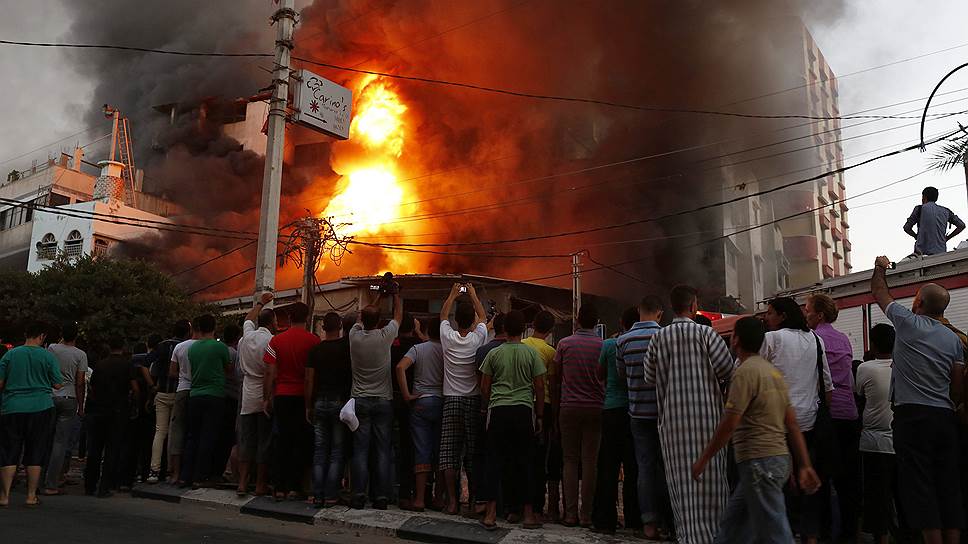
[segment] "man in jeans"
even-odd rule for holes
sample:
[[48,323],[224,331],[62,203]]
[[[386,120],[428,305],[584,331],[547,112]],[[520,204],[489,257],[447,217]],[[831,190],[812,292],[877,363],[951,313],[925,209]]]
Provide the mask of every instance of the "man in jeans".
[[[438,460],[443,404],[442,390],[443,372],[443,354],[439,336],[440,326],[439,318],[433,318],[428,325],[428,341],[412,346],[396,367],[396,377],[404,401],[411,404],[411,415],[410,419],[412,444],[402,444],[401,447],[410,447],[414,449],[415,496],[411,506],[412,511],[423,511],[426,506],[426,492],[430,474],[439,466]],[[444,474],[438,469],[435,480],[436,485],[433,504],[438,510],[443,508]],[[407,382],[407,371],[413,367],[413,391]]]
[[871,284],[871,293],[894,327],[896,336],[893,353],[892,391],[894,408],[893,429],[893,445],[896,457],[898,480],[898,495],[904,517],[909,527],[920,530],[926,543],[957,543],[964,524],[959,473],[960,456],[958,438],[957,420],[954,409],[959,403],[962,390],[965,354],[960,338],[940,321],[951,299],[947,290],[936,284],[925,284],[918,290],[910,311],[891,298],[886,279],[886,271],[890,266],[890,260],[883,256],[876,258]]
[[340,411],[349,398],[352,384],[352,369],[348,336],[341,335],[343,327],[342,318],[336,312],[328,312],[323,319],[324,339],[309,351],[305,376],[305,400],[308,421],[314,424],[315,446],[313,465],[313,502],[318,507],[329,507],[338,504],[340,485],[344,470],[347,428],[340,420]]
[[308,435],[305,400],[305,371],[310,349],[320,343],[320,339],[309,330],[309,307],[301,301],[287,306],[290,322],[289,329],[273,337],[266,348],[264,360],[267,365],[263,393],[266,398],[265,411],[272,412],[277,439],[273,447],[274,468],[276,480],[274,492],[277,500],[285,498],[295,500],[303,498],[303,479],[309,445],[306,439]]
[[[472,505],[478,482],[475,476],[475,464],[480,464],[479,443],[482,433],[480,416],[481,402],[477,368],[474,364],[477,350],[487,341],[486,313],[472,285],[455,283],[441,309],[440,337],[444,360],[444,374],[442,390],[444,397],[440,447],[440,465],[445,474],[446,490],[448,495],[446,513],[458,515],[460,493],[459,473],[462,458],[464,470],[467,476]],[[456,300],[462,293],[462,286],[472,302],[460,301],[454,312],[454,328],[450,320],[450,313]]]
[[798,479],[802,490],[812,494],[820,487],[820,480],[814,471],[781,372],[758,354],[765,338],[765,328],[762,321],[754,317],[746,317],[737,321],[731,341],[733,350],[741,363],[732,378],[724,414],[710,442],[692,468],[692,477],[700,481],[707,464],[732,438],[740,480],[727,505],[716,540],[720,544],[747,542],[787,544],[793,541],[793,535],[787,518],[783,488],[791,473],[791,463],[787,444],[788,438],[798,462]]
[[[361,313],[360,322],[354,325],[349,334],[352,369],[352,396],[355,400],[355,412],[360,424],[354,434],[354,445],[351,469],[352,495],[351,508],[364,508],[368,486],[374,499],[373,508],[385,511],[392,492],[391,471],[392,457],[390,435],[393,415],[392,398],[390,348],[397,335],[403,311],[399,292],[393,292],[393,319],[385,326],[379,329],[380,316],[379,303],[365,307]],[[375,464],[372,481],[369,463],[372,448]]]
[[[187,320],[179,320],[174,324],[173,337],[158,344],[154,351],[154,356],[150,371],[155,390],[154,402],[155,412],[155,431],[153,439],[148,483],[158,483],[161,476],[162,460],[166,444],[168,442],[168,457],[172,455],[172,446],[169,435],[174,414],[174,407],[178,385],[178,378],[170,376],[170,364],[175,347],[180,343],[192,337],[192,330],[191,323]],[[173,468],[170,462],[168,468]]]
[[[616,338],[609,338],[604,341],[599,361],[607,375],[604,405],[602,411],[602,428],[593,516],[594,533],[614,534],[618,526],[617,510],[618,486],[621,469],[628,484],[622,488],[625,526],[637,534],[642,532],[642,524],[636,485],[630,484],[637,481],[637,468],[628,412],[628,392],[625,378],[618,376],[616,353]],[[638,321],[638,308],[630,307],[621,316],[622,331],[627,331]]]
[[58,359],[63,379],[63,388],[53,391],[53,399],[56,416],[56,421],[50,458],[46,470],[45,488],[42,492],[43,495],[60,495],[61,478],[64,470],[65,456],[70,448],[70,439],[78,422],[78,417],[83,415],[83,409],[86,386],[85,382],[88,365],[87,354],[75,346],[78,333],[77,324],[71,323],[63,326],[61,342],[49,345],[48,350]]
[[[601,434],[601,412],[604,401],[604,374],[599,364],[603,341],[594,330],[598,322],[598,312],[593,305],[582,305],[578,315],[578,330],[558,343],[555,361],[559,371],[556,377],[553,397],[557,410],[564,460],[564,472],[565,514],[562,522],[566,527],[580,524],[584,527],[590,527],[597,475],[597,460]],[[579,473],[581,478],[580,509],[579,504]]]
[[197,326],[200,334],[198,340],[192,344],[188,352],[191,369],[191,388],[188,412],[189,421],[186,448],[181,480],[187,485],[192,485],[197,482],[205,486],[212,486],[214,479],[224,467],[213,467],[216,445],[219,435],[219,428],[223,418],[226,373],[234,371],[228,347],[214,338],[216,321],[213,315],[204,315],[198,319]]
[[506,317],[507,342],[490,351],[482,364],[482,402],[488,403],[487,436],[489,457],[487,464],[483,498],[487,500],[487,511],[481,522],[488,531],[496,528],[497,501],[498,491],[503,484],[506,497],[518,504],[507,504],[509,510],[523,509],[522,528],[536,529],[541,527],[532,510],[533,472],[531,468],[532,449],[535,435],[540,433],[543,419],[545,369],[540,356],[535,350],[520,343],[525,326],[524,313],[512,310]]
[[45,337],[45,326],[38,322],[30,322],[25,328],[25,344],[6,352],[0,360],[0,507],[8,507],[11,488],[17,467],[21,463],[26,467],[27,479],[27,506],[36,506],[40,504],[37,494],[41,472],[50,448],[50,434],[53,428],[54,412],[51,391],[61,389],[62,374],[57,359],[42,347]]
[[642,536],[649,539],[660,538],[660,529],[671,522],[671,514],[664,473],[657,424],[658,410],[655,386],[646,383],[644,377],[644,358],[653,335],[660,330],[659,322],[663,313],[663,302],[658,296],[650,295],[643,298],[638,305],[638,321],[625,333],[618,338],[616,344],[616,368],[619,378],[625,376],[628,394],[630,422],[637,464],[637,493],[643,529]]
[[238,347],[240,372],[242,376],[242,389],[240,401],[239,433],[238,440],[239,476],[237,493],[241,495],[247,494],[252,465],[256,464],[256,477],[255,494],[260,497],[268,492],[269,452],[271,441],[271,420],[263,408],[263,385],[266,366],[264,359],[266,349],[276,329],[276,316],[274,310],[264,308],[273,298],[272,293],[263,293],[247,314],[243,323],[243,334]]

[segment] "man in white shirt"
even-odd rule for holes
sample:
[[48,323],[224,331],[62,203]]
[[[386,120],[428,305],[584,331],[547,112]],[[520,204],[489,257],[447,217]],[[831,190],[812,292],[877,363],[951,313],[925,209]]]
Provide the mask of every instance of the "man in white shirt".
[[864,498],[864,529],[873,535],[879,544],[888,544],[890,536],[890,530],[894,514],[894,494],[896,465],[892,433],[893,411],[891,404],[892,354],[895,337],[894,327],[882,322],[872,328],[869,336],[875,359],[863,363],[858,367],[855,382],[855,393],[866,399],[863,417],[863,429],[860,437],[859,448],[862,454]]
[[273,298],[272,292],[262,294],[247,314],[243,326],[243,335],[238,344],[238,354],[239,366],[243,379],[241,399],[238,437],[239,479],[237,492],[240,496],[246,494],[253,460],[257,467],[255,495],[265,495],[268,491],[268,477],[269,449],[271,442],[271,419],[263,410],[263,385],[266,365],[263,360],[267,346],[276,329],[276,316],[274,310],[264,308]]
[[[444,472],[447,492],[447,513],[458,514],[458,471],[463,457],[463,466],[468,479],[468,489],[473,498],[477,490],[475,470],[480,470],[480,442],[482,430],[480,389],[478,383],[478,370],[475,364],[476,351],[487,341],[486,314],[473,286],[469,284],[455,283],[441,310],[440,340],[443,351],[444,363],[443,393],[444,397],[439,464]],[[454,315],[455,329],[449,319],[451,310],[457,297],[466,293],[470,297],[471,303],[464,301],[458,302]]]
[[171,415],[168,447],[171,464],[170,477],[176,484],[183,485],[184,481],[181,475],[181,460],[185,445],[185,437],[188,423],[187,410],[191,387],[191,369],[188,354],[189,349],[196,340],[197,332],[193,327],[193,338],[185,340],[176,345],[172,351],[169,372],[169,376],[178,379],[174,404]]

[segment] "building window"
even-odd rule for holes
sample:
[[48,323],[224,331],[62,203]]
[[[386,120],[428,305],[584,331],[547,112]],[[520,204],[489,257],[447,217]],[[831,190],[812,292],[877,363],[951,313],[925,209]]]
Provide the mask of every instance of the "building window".
[[93,249],[92,253],[95,257],[100,258],[107,257],[109,246],[109,242],[103,239],[95,238],[93,245]]
[[754,278],[756,283],[758,284],[762,283],[762,260],[756,257],[754,267]]
[[726,261],[728,266],[733,269],[736,269],[737,264],[736,259],[735,253],[728,248],[727,247],[726,252]]
[[64,245],[64,249],[67,257],[72,258],[80,257],[83,252],[83,240],[82,236],[78,230],[72,230],[66,239]]
[[49,194],[49,206],[61,206],[70,204],[70,198],[67,196],[54,193]]
[[57,241],[55,237],[52,233],[46,233],[43,237],[37,244],[37,256],[38,260],[51,260],[55,258],[57,251]]

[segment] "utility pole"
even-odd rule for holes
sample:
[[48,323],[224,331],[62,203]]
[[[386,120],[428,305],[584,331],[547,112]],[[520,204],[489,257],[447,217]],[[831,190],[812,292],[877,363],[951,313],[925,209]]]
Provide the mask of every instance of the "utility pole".
[[312,333],[315,297],[315,275],[318,265],[319,234],[318,226],[308,219],[305,223],[303,243],[303,301],[309,309],[309,314],[310,318],[307,324]]
[[581,256],[583,252],[579,251],[571,255],[572,259],[572,315],[573,331],[579,329],[578,320],[578,314],[581,308]]
[[277,252],[279,217],[288,90],[291,54],[293,47],[292,38],[296,15],[294,8],[294,0],[279,0],[280,7],[272,16],[273,23],[278,25],[275,53],[275,64],[272,83],[273,91],[269,102],[267,143],[262,193],[256,268],[255,294],[274,290],[277,259]]

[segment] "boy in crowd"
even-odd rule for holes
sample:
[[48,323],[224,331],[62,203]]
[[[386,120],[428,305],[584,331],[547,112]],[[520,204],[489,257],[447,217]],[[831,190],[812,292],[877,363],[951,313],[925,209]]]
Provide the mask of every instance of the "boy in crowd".
[[810,494],[820,487],[820,481],[812,466],[782,375],[773,365],[758,355],[765,338],[765,325],[756,317],[746,317],[737,321],[732,338],[732,347],[740,362],[732,377],[724,414],[714,435],[692,468],[692,476],[699,481],[709,461],[732,439],[740,480],[727,505],[716,540],[717,543],[756,542],[788,543],[794,541],[786,513],[783,488],[790,474],[791,468],[787,437],[798,462],[800,487]]

